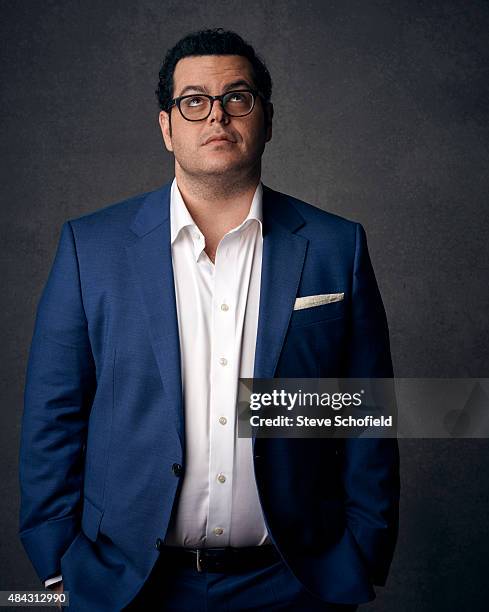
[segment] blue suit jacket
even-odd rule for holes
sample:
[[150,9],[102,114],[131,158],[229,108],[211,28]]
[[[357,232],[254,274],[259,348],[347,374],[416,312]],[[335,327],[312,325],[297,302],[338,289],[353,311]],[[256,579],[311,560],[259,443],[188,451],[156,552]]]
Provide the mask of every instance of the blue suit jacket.
[[[178,328],[170,247],[169,182],[161,188],[64,223],[54,262],[39,303],[27,369],[20,455],[21,510],[19,535],[41,580],[62,572],[65,588],[71,592],[71,610],[119,610],[133,598],[147,578],[159,554],[154,542],[164,536],[185,474],[176,477],[172,464],[186,465]],[[386,316],[368,254],[365,233],[362,226],[264,186],[263,207],[264,238],[260,306],[254,374],[257,378],[288,377],[392,377],[392,369]],[[384,585],[398,535],[399,459],[396,439],[253,439],[254,470],[263,511],[270,536],[286,563],[304,585],[326,601],[352,603],[374,599],[373,584]],[[344,300],[294,312],[293,308],[297,296],[344,292]]]

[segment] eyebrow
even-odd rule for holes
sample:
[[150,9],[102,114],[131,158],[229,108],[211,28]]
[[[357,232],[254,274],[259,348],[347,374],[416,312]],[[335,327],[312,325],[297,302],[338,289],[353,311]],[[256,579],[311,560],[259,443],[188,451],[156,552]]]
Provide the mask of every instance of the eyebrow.
[[[243,79],[241,79],[225,84],[223,91],[228,91],[233,89],[237,87],[244,87],[250,89],[254,89],[250,84],[250,83]],[[180,94],[175,97],[180,97],[187,92],[192,91],[204,93],[209,93],[205,86],[199,85],[187,85],[181,90]]]

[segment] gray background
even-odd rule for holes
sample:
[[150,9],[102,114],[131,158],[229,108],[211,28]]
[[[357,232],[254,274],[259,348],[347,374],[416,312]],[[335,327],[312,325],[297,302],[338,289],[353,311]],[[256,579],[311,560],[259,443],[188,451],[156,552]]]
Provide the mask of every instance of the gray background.
[[[162,149],[153,90],[165,50],[190,30],[219,26],[235,29],[252,43],[268,63],[274,82],[274,136],[265,153],[263,179],[267,185],[364,224],[372,258],[388,315],[396,375],[406,377],[486,377],[489,354],[488,213],[488,45],[489,5],[485,2],[341,2],[197,2],[12,0],[1,2],[2,90],[1,146],[2,342],[0,589],[36,589],[39,583],[17,537],[18,494],[17,459],[25,367],[37,302],[48,273],[63,222],[134,194],[155,188],[172,177],[172,158]],[[380,611],[430,611],[486,610],[489,591],[487,576],[489,540],[489,443],[484,440],[402,440],[402,498],[400,539],[388,584],[365,609]]]

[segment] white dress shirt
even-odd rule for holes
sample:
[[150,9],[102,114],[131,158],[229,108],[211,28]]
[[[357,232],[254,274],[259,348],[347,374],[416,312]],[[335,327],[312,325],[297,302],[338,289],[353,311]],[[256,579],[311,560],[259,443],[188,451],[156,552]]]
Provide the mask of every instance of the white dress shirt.
[[[184,476],[175,519],[170,525],[164,541],[168,545],[187,547],[255,546],[270,542],[263,518],[254,476],[251,438],[237,438],[237,394],[239,377],[253,378],[259,304],[263,240],[262,233],[262,183],[258,184],[246,219],[238,226],[225,234],[218,245],[214,264],[205,253],[205,238],[191,217],[174,178],[172,185],[170,207],[171,245],[179,329],[185,424],[186,450]],[[56,576],[44,582],[47,587],[63,578]]]
[[170,212],[172,256],[180,339],[186,446],[183,481],[174,520],[170,525],[164,541],[167,545],[190,547],[254,546],[269,542],[259,500],[254,476],[251,438],[237,438],[237,397],[239,377],[253,377],[259,306],[262,254],[262,183],[257,186],[247,217],[240,225],[225,234],[218,245],[214,264],[205,253],[205,238],[191,216],[174,179],[171,190]]

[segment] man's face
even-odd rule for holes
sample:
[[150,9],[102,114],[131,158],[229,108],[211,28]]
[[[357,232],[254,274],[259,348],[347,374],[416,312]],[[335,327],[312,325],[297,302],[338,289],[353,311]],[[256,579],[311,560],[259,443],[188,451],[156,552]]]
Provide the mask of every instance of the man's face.
[[[271,123],[273,108],[269,105],[264,105],[261,98],[257,98],[252,112],[244,117],[232,117],[225,114],[220,101],[214,101],[211,113],[207,119],[193,122],[184,119],[175,105],[171,110],[171,135],[170,131],[170,114],[163,111],[158,116],[166,148],[174,153],[176,164],[184,173],[198,177],[244,172],[257,164],[261,158],[265,145],[272,137]],[[245,57],[234,55],[186,57],[178,61],[174,73],[173,81],[174,85],[173,97],[195,93],[205,93],[211,95],[218,95],[229,91],[249,88],[255,89],[251,64]],[[218,140],[207,143],[208,139],[215,136],[224,136],[230,140]],[[267,128],[265,128],[265,111],[270,119]]]

